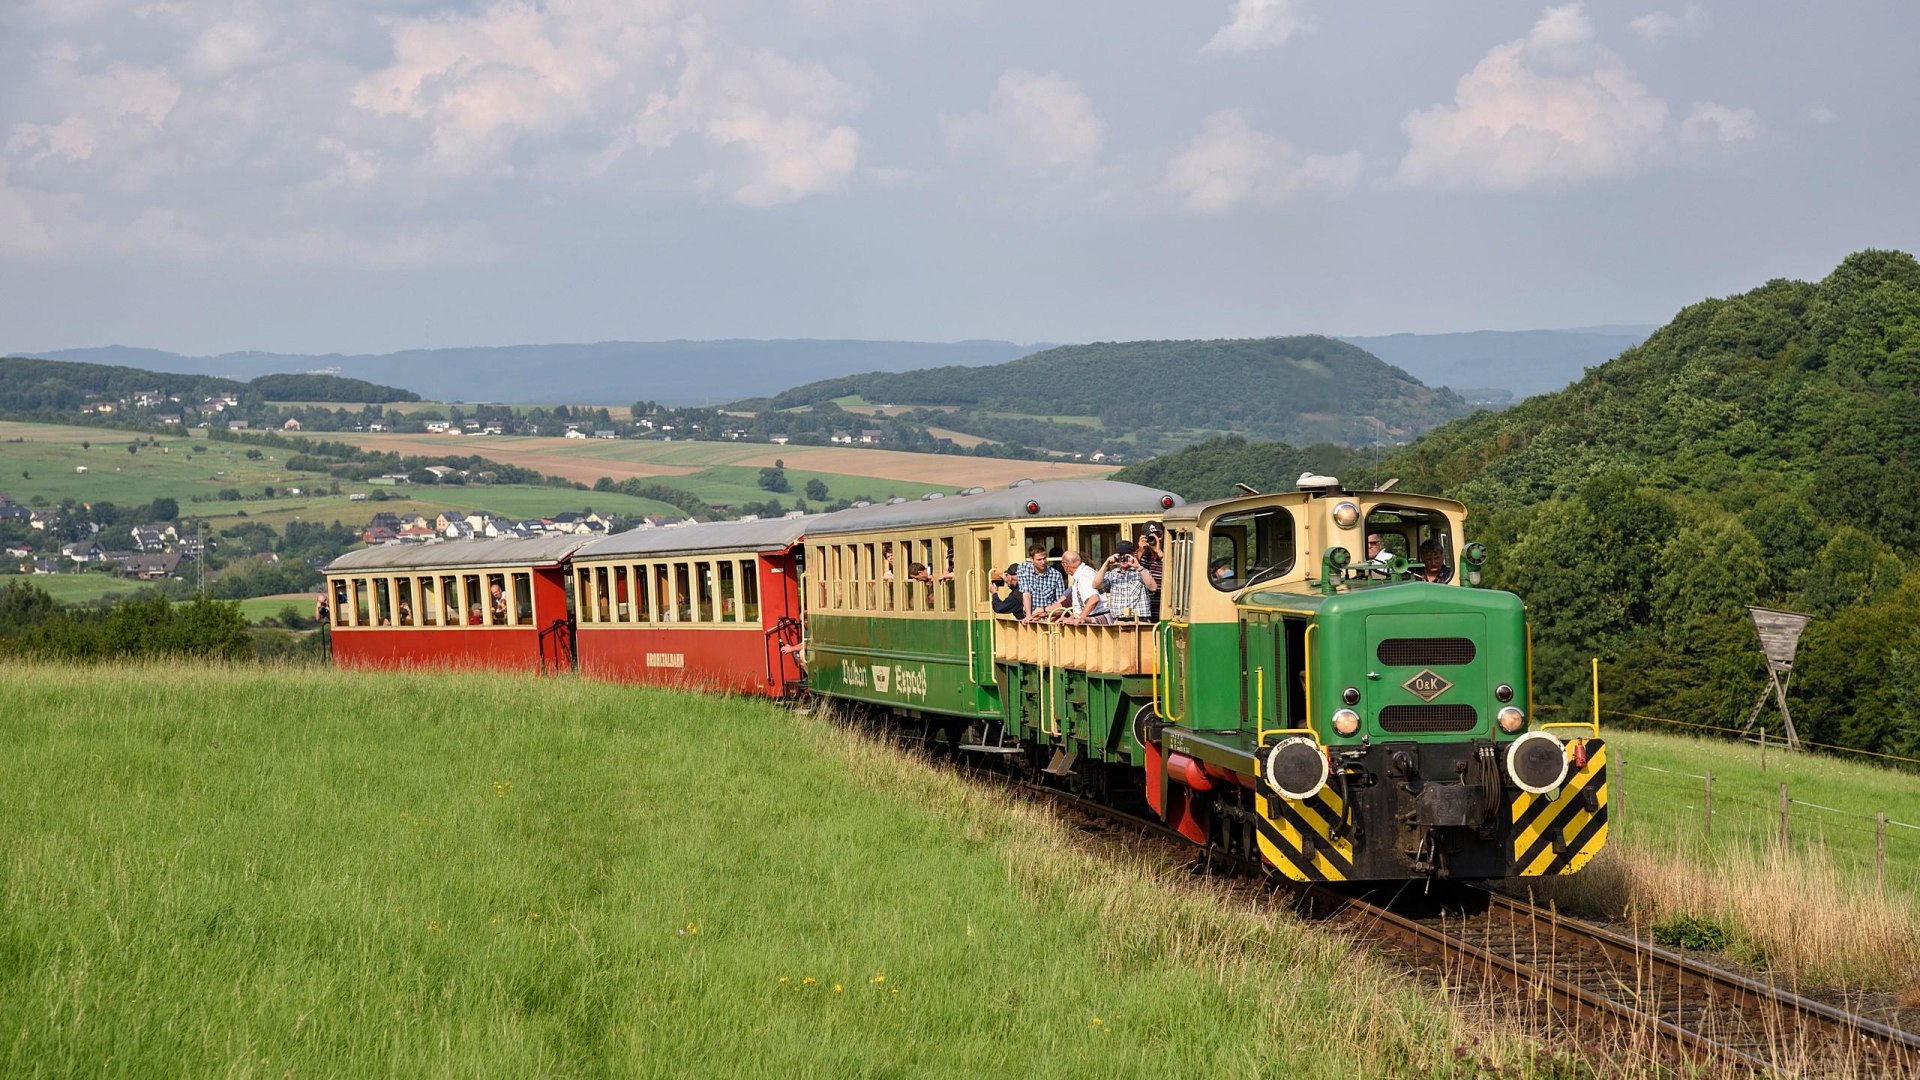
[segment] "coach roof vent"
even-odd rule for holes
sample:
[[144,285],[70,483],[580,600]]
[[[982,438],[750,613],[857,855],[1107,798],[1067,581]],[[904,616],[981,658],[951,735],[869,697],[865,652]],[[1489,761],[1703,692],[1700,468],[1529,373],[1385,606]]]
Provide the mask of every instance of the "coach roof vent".
[[935,491],[924,493],[921,497],[921,501],[929,501],[942,498],[944,493]]
[[1316,494],[1331,495],[1343,494],[1344,492],[1339,480],[1335,477],[1303,472],[1296,483],[1299,491]]
[[1030,478],[1023,478],[1013,482],[1008,485],[1009,490],[1033,485],[1034,481]]
[[895,496],[888,499],[885,504],[890,506],[904,503],[908,501],[905,497]]
[[957,491],[956,494],[962,496],[971,496],[985,494],[986,488],[979,486],[972,486]]

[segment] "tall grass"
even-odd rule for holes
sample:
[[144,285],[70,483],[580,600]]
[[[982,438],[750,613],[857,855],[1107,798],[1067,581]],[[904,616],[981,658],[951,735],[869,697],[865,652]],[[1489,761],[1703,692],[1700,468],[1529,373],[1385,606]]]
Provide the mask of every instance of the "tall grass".
[[0,1072],[8,1076],[1137,1076],[1452,1076],[1505,1065],[1531,1075],[1529,1046],[1457,1016],[1344,939],[1224,896],[1156,850],[1116,857],[1082,843],[1044,807],[1015,803],[824,722],[753,703],[538,677],[358,674],[248,666],[67,667],[0,664],[8,704],[0,729]]
[[[1874,812],[1920,823],[1920,780],[1904,772],[1771,749],[1763,770],[1758,746],[1650,733],[1614,731],[1609,744],[1627,753],[1627,768],[1613,767],[1612,782],[1625,782],[1606,851],[1578,876],[1536,887],[1571,911],[1631,921],[1646,930],[1685,917],[1706,921],[1727,933],[1730,957],[1802,985],[1897,991],[1920,999],[1920,839],[1889,829],[1884,888],[1876,877]],[[1778,789],[1788,784],[1790,832],[1784,847],[1779,840]],[[1706,830],[1705,775],[1714,775],[1712,836]]]

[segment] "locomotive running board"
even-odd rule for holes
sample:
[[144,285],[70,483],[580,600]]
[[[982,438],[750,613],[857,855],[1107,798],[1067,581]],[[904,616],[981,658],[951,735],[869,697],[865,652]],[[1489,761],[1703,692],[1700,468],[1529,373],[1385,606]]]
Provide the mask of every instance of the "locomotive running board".
[[980,753],[1009,755],[1022,753],[1022,748],[1015,746],[995,746],[972,744],[959,746],[959,751]]

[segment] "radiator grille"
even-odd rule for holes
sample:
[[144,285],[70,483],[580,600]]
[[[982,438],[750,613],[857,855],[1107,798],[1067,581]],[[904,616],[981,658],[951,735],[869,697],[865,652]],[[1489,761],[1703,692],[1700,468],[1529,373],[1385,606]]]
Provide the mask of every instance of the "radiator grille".
[[1476,646],[1472,639],[1461,637],[1439,638],[1394,638],[1381,641],[1377,649],[1379,663],[1390,666],[1411,666],[1462,665],[1472,663],[1476,656]]
[[1446,705],[1393,705],[1382,708],[1378,718],[1379,725],[1384,731],[1401,733],[1467,732],[1474,730],[1480,725],[1477,710],[1471,705],[1450,704]]

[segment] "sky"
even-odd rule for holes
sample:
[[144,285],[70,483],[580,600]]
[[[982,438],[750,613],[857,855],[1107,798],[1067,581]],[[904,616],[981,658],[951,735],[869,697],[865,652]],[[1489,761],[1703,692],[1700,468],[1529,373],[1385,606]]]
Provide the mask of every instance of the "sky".
[[1784,277],[1819,279],[1851,250],[1920,247],[1920,126],[1919,5],[1900,2],[1510,2],[1506,0],[705,0],[0,0],[0,349],[39,350],[118,343],[181,351],[359,352],[524,342],[789,337],[1048,342],[1662,323],[1685,304]]

